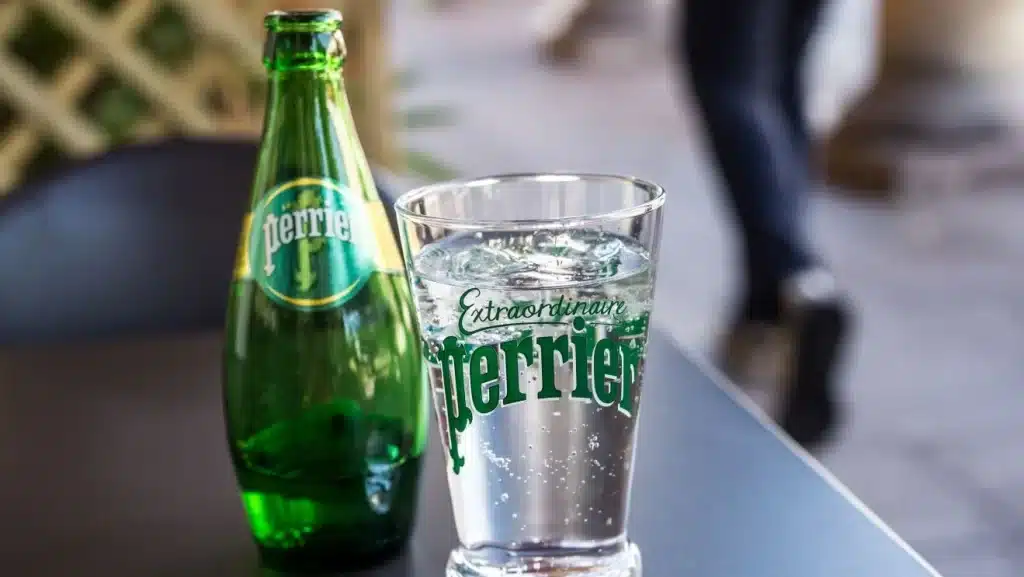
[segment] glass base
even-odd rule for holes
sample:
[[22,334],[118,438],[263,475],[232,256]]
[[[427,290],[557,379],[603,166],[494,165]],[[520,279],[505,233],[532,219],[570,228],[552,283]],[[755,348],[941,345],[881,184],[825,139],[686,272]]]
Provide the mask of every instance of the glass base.
[[485,553],[461,548],[451,551],[446,568],[445,577],[503,577],[513,575],[520,577],[561,577],[569,575],[576,577],[642,577],[642,567],[640,551],[636,545],[627,541],[611,550],[561,550],[554,549],[526,551],[497,551],[491,549]]

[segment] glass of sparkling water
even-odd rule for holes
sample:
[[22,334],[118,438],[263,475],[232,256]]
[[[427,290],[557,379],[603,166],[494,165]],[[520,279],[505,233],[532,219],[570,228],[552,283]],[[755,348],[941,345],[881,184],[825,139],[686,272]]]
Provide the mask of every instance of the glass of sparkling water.
[[415,297],[420,332],[447,465],[448,480],[460,547],[450,554],[447,577],[498,577],[503,575],[603,577],[640,576],[640,553],[626,535],[633,460],[664,197],[661,186],[632,178],[600,175],[524,174],[506,175],[432,185],[406,193],[395,203],[408,275]]

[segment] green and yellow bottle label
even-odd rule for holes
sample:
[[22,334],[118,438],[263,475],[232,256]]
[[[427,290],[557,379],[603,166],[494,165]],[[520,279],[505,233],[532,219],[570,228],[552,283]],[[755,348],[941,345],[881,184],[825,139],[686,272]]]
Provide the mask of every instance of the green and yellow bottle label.
[[377,241],[372,207],[368,207],[361,195],[343,184],[320,178],[299,178],[277,186],[261,199],[246,220],[240,248],[236,273],[236,278],[252,278],[271,299],[284,306],[306,311],[325,310],[341,306],[355,296],[383,261],[383,251]]

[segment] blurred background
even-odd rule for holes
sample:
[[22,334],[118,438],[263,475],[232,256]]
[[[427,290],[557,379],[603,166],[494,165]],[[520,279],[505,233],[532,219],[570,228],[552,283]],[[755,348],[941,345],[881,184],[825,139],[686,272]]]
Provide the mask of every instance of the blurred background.
[[[718,196],[717,183],[688,94],[669,62],[672,1],[349,0],[8,0],[0,7],[0,193],[12,200],[24,188],[116,147],[183,136],[257,140],[262,117],[261,16],[276,8],[333,7],[343,9],[350,57],[346,70],[360,137],[385,186],[398,191],[425,180],[494,172],[564,170],[629,173],[661,183],[669,192],[656,309],[658,324],[689,350],[707,351],[723,322],[734,281],[732,236]],[[1024,194],[1024,139],[1017,138],[1024,113],[1024,6],[1015,0],[839,0],[831,3],[809,59],[807,88],[820,168],[828,183],[814,198],[813,234],[857,304],[861,317],[844,390],[853,411],[839,441],[822,458],[824,464],[941,571],[952,577],[1024,576]],[[538,20],[561,22],[557,32],[541,36]]]

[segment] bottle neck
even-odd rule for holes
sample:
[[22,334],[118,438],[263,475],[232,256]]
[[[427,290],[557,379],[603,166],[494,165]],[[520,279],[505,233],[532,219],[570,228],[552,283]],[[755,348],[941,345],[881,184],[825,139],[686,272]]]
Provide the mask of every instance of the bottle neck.
[[324,176],[343,182],[353,189],[362,191],[362,196],[367,200],[375,200],[377,196],[366,158],[356,133],[354,121],[345,91],[342,71],[339,67],[332,69],[295,68],[269,71],[267,104],[261,150],[261,165],[266,166],[277,166],[291,174],[281,174],[276,180],[309,176]]
[[300,132],[312,137],[318,136],[325,137],[333,129],[329,120],[347,107],[341,75],[341,71],[307,70],[270,71],[268,84],[266,116],[264,127],[265,131],[264,138],[282,132]]

